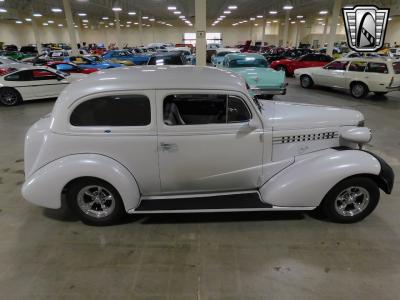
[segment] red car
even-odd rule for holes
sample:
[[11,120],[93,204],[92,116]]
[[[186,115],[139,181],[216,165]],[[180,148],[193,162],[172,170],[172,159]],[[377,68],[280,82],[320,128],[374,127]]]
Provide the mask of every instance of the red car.
[[274,61],[270,64],[270,67],[276,70],[280,70],[285,71],[286,75],[292,75],[296,69],[303,68],[316,67],[320,67],[324,66],[330,62],[333,61],[333,57],[323,54],[314,53],[308,54],[302,56],[295,59],[288,58]]
[[98,71],[98,69],[94,68],[86,68],[76,65],[75,64],[61,61],[54,61],[46,63],[46,66],[57,70],[63,72],[70,74],[71,73],[76,73],[89,74]]

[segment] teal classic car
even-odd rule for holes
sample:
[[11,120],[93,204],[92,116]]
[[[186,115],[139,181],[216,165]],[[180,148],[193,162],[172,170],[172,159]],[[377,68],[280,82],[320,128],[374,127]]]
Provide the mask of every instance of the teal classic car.
[[276,71],[269,67],[269,65],[265,57],[259,54],[249,53],[233,53],[226,55],[222,63],[217,65],[218,68],[226,69],[239,74],[243,76],[247,83],[251,94],[256,97],[262,99],[272,99],[273,95],[282,95],[286,94],[285,71]]

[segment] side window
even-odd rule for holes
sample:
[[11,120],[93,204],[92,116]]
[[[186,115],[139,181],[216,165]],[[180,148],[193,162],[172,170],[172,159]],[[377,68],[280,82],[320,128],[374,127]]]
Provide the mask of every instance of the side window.
[[366,62],[358,61],[352,61],[349,67],[349,71],[358,72],[364,72],[367,66],[367,64]]
[[46,70],[33,70],[32,73],[32,79],[36,81],[37,80],[53,80],[57,79],[57,74],[54,73]]
[[367,64],[369,65],[368,66],[366,72],[380,73],[387,74],[388,72],[387,66],[386,63],[379,63],[371,62]]
[[4,78],[7,81],[31,81],[32,79],[32,72],[29,70],[25,71],[22,71],[15,73],[9,75]]
[[247,106],[243,101],[243,100],[238,97],[234,96],[229,96],[228,101],[228,110],[227,114],[228,118],[228,123],[246,122],[250,120],[251,119],[251,115],[249,110]]
[[314,60],[314,56],[313,54],[309,54],[304,56],[300,59],[303,61],[314,61],[315,59]]
[[346,70],[347,64],[348,66],[348,61],[333,61],[333,62],[325,66],[324,69],[331,70]]
[[75,108],[70,117],[70,123],[74,126],[145,126],[151,124],[151,111],[149,99],[143,95],[123,95],[119,96],[108,96],[92,99],[84,102],[80,104]]
[[194,125],[211,124],[226,123],[227,103],[226,95],[189,94],[185,94],[181,95],[173,95],[167,96],[164,100],[163,109],[164,123],[171,126],[180,125]]

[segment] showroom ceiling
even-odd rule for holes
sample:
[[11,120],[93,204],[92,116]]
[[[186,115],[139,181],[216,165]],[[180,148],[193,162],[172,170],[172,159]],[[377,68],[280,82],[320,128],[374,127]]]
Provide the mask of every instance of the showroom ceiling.
[[[137,19],[139,10],[145,16],[159,20],[164,20],[173,24],[179,24],[179,16],[184,16],[194,23],[194,0],[110,0],[71,0],[73,12],[78,20],[78,13],[86,13],[85,18],[94,21],[99,20],[103,17],[107,17],[111,18],[113,15],[112,7],[120,7],[122,10],[120,14],[122,19]],[[223,15],[230,5],[235,5],[238,9],[232,9],[230,14],[225,14],[226,17],[224,22],[230,24],[229,20],[246,19],[264,14],[269,17],[280,17],[286,12],[281,8],[285,5],[290,3],[293,7],[291,11],[291,15],[301,15],[305,17],[315,16],[316,12],[323,10],[331,11],[333,3],[333,0],[292,0],[290,1],[282,0],[207,0],[207,19],[214,19],[221,15]],[[33,12],[39,13],[46,17],[51,17],[56,18],[58,14],[51,11],[52,8],[63,8],[62,0],[0,0],[0,8],[6,9],[7,13],[0,13],[0,19],[21,20],[31,16]],[[367,4],[374,4],[381,7],[390,7],[398,4],[398,0],[369,0]],[[348,5],[365,4],[364,0],[343,0],[343,5]],[[169,6],[175,6],[177,11],[181,11],[181,14],[174,13],[174,11],[166,9]],[[269,15],[270,10],[278,11],[276,15]],[[57,13],[62,17],[63,13]],[[128,12],[133,13],[128,16]]]

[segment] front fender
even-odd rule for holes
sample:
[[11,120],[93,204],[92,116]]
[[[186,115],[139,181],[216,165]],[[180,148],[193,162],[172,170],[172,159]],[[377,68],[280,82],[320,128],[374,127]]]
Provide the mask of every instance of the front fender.
[[40,206],[56,209],[61,208],[61,195],[64,188],[71,180],[82,177],[95,177],[106,181],[115,187],[119,193],[123,201],[126,211],[134,208],[138,205],[140,197],[140,192],[136,181],[133,175],[122,165],[118,162],[106,156],[95,154],[78,154],[64,157],[56,160],[44,166],[36,171],[27,178],[22,188],[22,195],[28,201]]
[[333,149],[327,149],[308,154],[297,156],[294,163],[273,177],[261,187],[260,192],[263,201],[276,206],[314,207],[318,206],[330,189],[342,180],[351,176],[362,174],[379,175],[381,170],[381,164],[375,157],[366,152],[358,150],[352,150],[340,151]]

